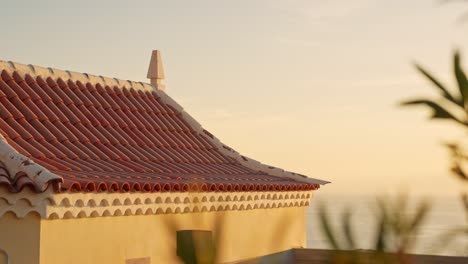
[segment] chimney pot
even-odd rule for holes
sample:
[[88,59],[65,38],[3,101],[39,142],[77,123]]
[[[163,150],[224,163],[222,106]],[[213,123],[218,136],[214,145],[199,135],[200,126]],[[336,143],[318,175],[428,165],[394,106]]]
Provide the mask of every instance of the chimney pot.
[[158,50],[153,50],[152,53],[150,62],[147,75],[147,78],[150,79],[150,82],[156,89],[161,90],[165,90],[165,85],[161,83],[164,78],[165,78],[164,74],[164,70],[161,58],[160,51]]

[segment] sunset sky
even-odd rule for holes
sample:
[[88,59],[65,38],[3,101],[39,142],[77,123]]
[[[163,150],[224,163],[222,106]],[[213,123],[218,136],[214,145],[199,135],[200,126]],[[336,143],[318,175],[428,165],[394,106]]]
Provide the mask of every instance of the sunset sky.
[[1,1],[0,59],[145,82],[151,49],[161,50],[166,72],[167,93],[174,98],[206,128],[228,145],[245,155],[282,168],[334,182],[321,189],[319,193],[356,193],[371,194],[404,190],[414,193],[458,195],[458,182],[448,173],[449,159],[442,142],[467,137],[462,130],[443,122],[427,122],[427,109],[403,109],[397,105],[401,100],[421,96],[437,96],[436,91],[412,68],[412,61],[420,62],[453,87],[451,58],[453,50],[458,47],[468,60],[468,22],[458,21],[468,10],[468,4],[425,0],[410,1],[358,0],[353,1],[319,0],[154,1]]

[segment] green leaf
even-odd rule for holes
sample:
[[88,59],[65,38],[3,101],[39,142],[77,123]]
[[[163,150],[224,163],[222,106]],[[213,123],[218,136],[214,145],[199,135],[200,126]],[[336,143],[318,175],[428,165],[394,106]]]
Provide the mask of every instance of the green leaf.
[[391,222],[388,212],[388,204],[384,198],[381,197],[377,199],[377,213],[376,218],[378,219],[378,223],[376,231],[376,238],[374,248],[377,252],[377,253],[382,252],[384,252],[387,248],[386,240],[388,239],[390,229],[389,231],[388,227],[390,220]]
[[386,220],[384,216],[383,215],[379,221],[379,223],[377,229],[377,237],[375,243],[375,250],[378,252],[384,252],[386,249],[386,244],[385,242],[387,234],[386,224],[387,226]]
[[459,90],[462,97],[463,102],[463,106],[466,107],[468,100],[468,81],[466,76],[462,68],[461,63],[460,55],[458,51],[456,51],[454,55],[454,71],[457,81]]
[[450,94],[450,93],[441,82],[440,82],[427,71],[419,65],[415,64],[416,69],[428,79],[439,89],[443,96],[443,97],[452,102],[462,107],[464,107],[463,102],[461,98],[456,98]]
[[321,229],[324,233],[333,249],[338,250],[340,249],[339,245],[335,237],[334,233],[330,224],[330,220],[329,220],[327,211],[323,205],[319,205],[319,211],[320,223],[322,228]]
[[343,219],[343,229],[346,241],[349,249],[354,250],[355,248],[354,236],[353,236],[351,224],[351,210],[350,208],[346,208],[344,212],[342,217]]
[[468,176],[461,167],[459,163],[457,162],[456,161],[451,169],[452,173],[453,173],[460,179],[464,181],[468,181]]
[[[468,213],[468,194],[466,193],[462,195],[461,198],[463,205],[465,209],[466,213]],[[468,236],[468,233],[467,234]]]
[[466,123],[461,121],[448,111],[444,108],[438,104],[432,101],[428,100],[421,99],[419,100],[407,101],[402,103],[402,105],[406,106],[415,105],[425,105],[432,109],[433,113],[431,117],[431,118],[438,119],[450,119],[459,123],[466,126],[467,125]]
[[443,232],[433,244],[430,248],[435,252],[439,252],[444,249],[450,246],[452,246],[452,244],[458,236],[459,237],[464,237],[468,236],[468,226],[460,226],[462,227],[458,227],[452,228]]
[[460,179],[468,183],[468,175],[462,167],[462,163],[465,163],[468,159],[468,154],[456,143],[447,143],[446,146],[449,150],[451,154],[452,163],[451,172]]
[[416,231],[416,230],[421,224],[426,217],[430,209],[430,204],[426,202],[422,201],[419,205],[416,213],[413,218],[410,222],[408,231],[412,233]]

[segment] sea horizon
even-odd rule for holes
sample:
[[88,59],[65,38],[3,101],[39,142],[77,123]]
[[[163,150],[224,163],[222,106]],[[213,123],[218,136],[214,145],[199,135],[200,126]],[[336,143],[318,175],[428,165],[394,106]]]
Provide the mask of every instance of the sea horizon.
[[[307,247],[317,249],[331,249],[326,238],[322,233],[318,217],[318,204],[325,204],[333,226],[340,233],[341,229],[340,222],[342,212],[344,207],[351,206],[352,210],[352,214],[351,218],[354,236],[357,238],[357,249],[367,250],[371,248],[375,237],[375,229],[376,221],[374,218],[373,209],[376,204],[376,200],[377,196],[369,194],[315,194],[307,211]],[[468,256],[466,250],[468,243],[466,237],[459,237],[452,243],[444,249],[437,248],[437,243],[443,233],[447,232],[451,229],[462,226],[466,223],[465,215],[460,196],[450,195],[409,195],[410,208],[416,202],[425,199],[431,203],[431,209],[420,227],[420,229],[416,236],[416,243],[409,253],[418,254],[453,256]],[[393,198],[396,196],[388,196]]]

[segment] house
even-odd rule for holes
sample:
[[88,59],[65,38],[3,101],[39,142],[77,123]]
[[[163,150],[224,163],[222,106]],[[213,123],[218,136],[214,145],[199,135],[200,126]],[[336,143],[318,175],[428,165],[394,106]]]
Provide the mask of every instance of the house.
[[83,264],[87,263],[120,264],[178,263],[176,232],[182,230],[198,230],[213,231],[219,262],[230,262],[306,246],[306,209],[314,191],[326,182],[266,165],[242,155],[222,143],[213,135],[207,131],[164,91],[164,72],[159,52],[153,51],[148,72],[149,84],[16,63],[0,61],[0,263],[23,264]]

